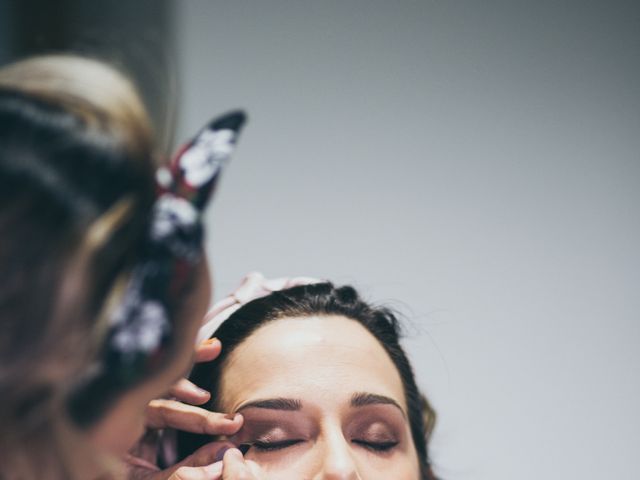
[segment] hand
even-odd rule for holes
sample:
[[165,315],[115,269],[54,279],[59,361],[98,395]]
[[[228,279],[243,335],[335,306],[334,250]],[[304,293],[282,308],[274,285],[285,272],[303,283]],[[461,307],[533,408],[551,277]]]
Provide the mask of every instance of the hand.
[[[239,450],[235,448],[222,447],[223,450],[228,448],[224,454],[223,461],[218,461],[210,464],[210,444],[201,448],[189,458],[193,457],[193,462],[197,464],[204,464],[204,466],[190,466],[191,464],[182,462],[168,470],[162,472],[152,473],[142,477],[131,477],[147,480],[267,480],[261,470],[255,462],[245,460]],[[217,451],[216,455],[218,456],[221,447],[217,446],[211,451]]]
[[[232,416],[208,411],[195,406],[203,404],[209,400],[210,396],[209,392],[201,389],[183,377],[170,390],[170,395],[175,399],[157,399],[150,402],[146,411],[147,427],[153,429],[172,428],[197,433],[216,435],[231,435],[239,430],[242,424],[242,418],[239,414]],[[204,342],[197,347],[195,355],[195,362],[200,363],[214,360],[221,352],[221,345],[218,340],[213,339]]]
[[[161,471],[155,464],[158,452],[158,430],[166,428],[215,435],[233,435],[241,428],[243,420],[240,414],[231,416],[213,412],[197,407],[209,400],[210,394],[185,379],[180,379],[169,392],[176,399],[157,399],[150,402],[146,410],[147,426],[147,433],[138,443],[126,460],[129,479],[168,480],[197,480],[201,478],[213,478],[222,471],[222,464],[216,456],[222,448],[232,446],[227,442],[215,442],[204,446],[182,461],[168,469]],[[216,358],[221,350],[220,341],[215,340],[202,343],[196,350],[195,361],[200,362],[210,361]]]
[[[252,461],[244,459],[242,454],[237,448],[230,448],[224,455],[222,464],[222,472],[220,477],[213,477],[213,480],[265,480],[266,478],[257,464]],[[193,480],[189,478],[184,480]]]
[[130,466],[127,478],[131,480],[209,480],[221,478],[223,468],[222,463],[219,459],[221,450],[228,448],[227,442],[213,442],[202,447],[185,459],[177,464],[165,470],[160,471],[157,467],[153,470],[149,468],[145,468],[141,464],[140,468]]

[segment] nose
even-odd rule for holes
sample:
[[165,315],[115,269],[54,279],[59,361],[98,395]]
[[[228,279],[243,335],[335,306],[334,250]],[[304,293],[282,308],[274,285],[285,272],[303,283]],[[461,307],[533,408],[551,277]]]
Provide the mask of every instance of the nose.
[[324,447],[322,453],[322,465],[320,474],[315,477],[315,480],[361,480],[351,446],[348,441],[344,438],[342,431],[337,431],[330,434],[325,435]]

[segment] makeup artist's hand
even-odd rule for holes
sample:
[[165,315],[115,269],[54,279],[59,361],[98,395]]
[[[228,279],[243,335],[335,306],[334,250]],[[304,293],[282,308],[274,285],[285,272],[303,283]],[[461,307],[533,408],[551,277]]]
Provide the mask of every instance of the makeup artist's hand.
[[[243,420],[240,414],[230,416],[209,411],[197,406],[205,403],[209,398],[209,393],[200,389],[186,379],[181,379],[172,387],[170,394],[174,399],[157,399],[150,402],[146,411],[147,432],[126,458],[129,479],[162,480],[197,480],[201,478],[215,478],[216,471],[220,473],[222,469],[221,462],[215,463],[217,453],[225,446],[229,445],[225,442],[216,442],[204,446],[182,461],[165,470],[161,471],[155,464],[159,446],[159,431],[165,428],[214,435],[233,435],[241,428]],[[220,341],[215,340],[203,342],[196,350],[195,361],[200,362],[210,361],[216,358],[221,350]]]
[[[209,392],[201,389],[185,378],[176,382],[169,392],[173,399],[160,399],[152,400],[147,407],[146,415],[147,419],[147,427],[154,430],[168,428],[201,434],[220,435],[233,435],[241,428],[243,419],[240,414],[230,415],[208,411],[197,406],[203,404],[209,400],[210,396]],[[222,346],[216,338],[204,342],[196,348],[195,362],[200,363],[214,360],[220,353]]]
[[254,461],[244,459],[242,454],[237,448],[230,448],[224,455],[222,465],[222,475],[219,477],[214,477],[214,480],[266,480],[266,476],[261,471],[258,465]]
[[[186,460],[168,470],[149,474],[139,477],[129,477],[147,480],[268,480],[256,463],[245,459],[238,449],[226,446],[211,448],[212,443],[200,449]],[[221,450],[225,451],[223,461],[210,463],[212,454],[219,458]],[[198,465],[204,463],[204,466],[190,466],[193,464]]]
[[221,478],[223,468],[222,461],[215,461],[220,457],[219,452],[221,449],[228,448],[223,442],[214,442],[206,445],[202,447],[193,454],[177,464],[167,469],[161,471],[158,469],[153,470],[141,468],[130,470],[127,478],[132,480],[209,480]]

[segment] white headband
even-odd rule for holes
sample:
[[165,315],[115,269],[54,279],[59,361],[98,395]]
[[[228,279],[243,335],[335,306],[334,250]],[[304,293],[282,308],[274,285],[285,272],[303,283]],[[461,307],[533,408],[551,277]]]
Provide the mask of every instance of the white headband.
[[269,295],[273,292],[301,285],[307,285],[321,282],[322,280],[306,277],[266,279],[260,272],[253,272],[248,274],[243,278],[239,287],[232,293],[215,304],[212,308],[206,315],[203,321],[204,322],[197,335],[197,344],[211,337],[221,324],[243,305],[255,299]]

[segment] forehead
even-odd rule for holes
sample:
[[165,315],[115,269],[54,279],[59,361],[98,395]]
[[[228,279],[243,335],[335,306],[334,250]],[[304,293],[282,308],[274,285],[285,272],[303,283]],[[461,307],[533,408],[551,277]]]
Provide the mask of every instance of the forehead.
[[227,360],[221,379],[221,406],[227,411],[232,411],[248,400],[260,398],[289,397],[297,398],[306,403],[314,403],[329,407],[347,402],[353,392],[369,392],[394,398],[406,410],[402,383],[397,369],[378,340],[356,321],[342,316],[315,316],[302,318],[287,318],[274,321],[258,329],[234,350]]

